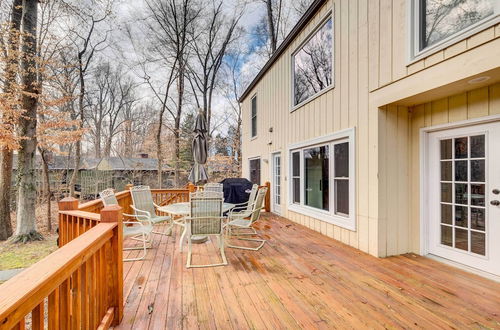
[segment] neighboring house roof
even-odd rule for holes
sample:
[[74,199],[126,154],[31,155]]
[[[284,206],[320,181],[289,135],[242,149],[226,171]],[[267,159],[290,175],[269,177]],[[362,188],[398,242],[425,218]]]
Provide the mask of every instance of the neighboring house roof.
[[[83,170],[93,170],[97,169],[104,170],[137,170],[152,171],[157,170],[159,160],[151,158],[129,158],[111,157],[101,158],[82,157],[80,169]],[[74,169],[74,159],[75,158],[61,155],[51,155],[49,162],[49,170],[70,170]],[[35,164],[36,168],[41,169],[42,167],[42,159],[40,155],[36,155]],[[13,163],[13,169],[17,171],[17,154],[14,154]],[[172,168],[167,164],[163,164],[163,170],[172,170]]]
[[[97,169],[102,170],[117,170],[121,171],[126,170],[135,170],[152,171],[157,170],[158,166],[158,160],[153,158],[132,158],[110,157],[106,157],[101,160],[97,166]],[[167,164],[163,164],[163,170],[169,170],[173,169]]]
[[310,20],[327,0],[314,0],[307,10],[290,32],[263,67],[252,81],[248,86],[243,93],[239,98],[239,102],[241,102],[249,95],[252,90],[262,78],[265,74],[273,65],[292,42],[295,38],[309,22]]

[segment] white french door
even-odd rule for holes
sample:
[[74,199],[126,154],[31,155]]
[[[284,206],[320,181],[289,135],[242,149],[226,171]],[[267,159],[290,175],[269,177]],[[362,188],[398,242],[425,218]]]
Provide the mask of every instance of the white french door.
[[428,209],[428,249],[429,253],[496,275],[500,275],[500,128],[500,122],[483,124],[428,133],[427,176],[426,181],[427,193],[424,197],[423,207]]
[[281,214],[281,170],[282,172],[281,153],[276,153],[272,155],[273,172],[272,185],[272,211],[278,214]]

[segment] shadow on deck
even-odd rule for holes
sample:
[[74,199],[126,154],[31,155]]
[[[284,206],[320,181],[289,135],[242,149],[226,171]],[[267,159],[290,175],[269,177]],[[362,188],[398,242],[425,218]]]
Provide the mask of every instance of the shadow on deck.
[[[117,329],[232,328],[367,328],[468,328],[473,327],[500,328],[500,284],[429,259],[411,254],[383,259],[375,258],[314,231],[283,218],[267,214],[258,223],[260,235],[269,240],[259,252],[230,249],[226,249],[229,265],[225,267],[194,269],[185,269],[186,252],[180,253],[178,243],[180,233],[178,227],[172,236],[154,235],[153,249],[149,250],[146,260],[124,263],[124,319]],[[194,263],[216,261],[219,257],[214,242],[210,241],[194,246]],[[131,257],[139,252],[126,252],[124,257]]]

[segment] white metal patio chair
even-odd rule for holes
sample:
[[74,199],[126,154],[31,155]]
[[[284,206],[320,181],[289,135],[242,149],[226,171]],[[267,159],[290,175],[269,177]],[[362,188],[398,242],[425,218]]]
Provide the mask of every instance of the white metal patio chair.
[[154,226],[157,224],[166,222],[170,225],[168,225],[165,233],[154,231],[152,232],[156,234],[167,235],[171,235],[173,224],[172,218],[169,216],[163,216],[157,215],[156,210],[159,206],[155,204],[153,200],[151,191],[149,186],[135,186],[130,189],[133,203],[131,206],[135,213],[135,217],[139,220],[147,220]]
[[[257,251],[261,249],[266,242],[264,239],[252,238],[245,238],[240,236],[247,235],[257,235],[257,231],[253,228],[253,224],[260,218],[261,211],[263,208],[264,199],[267,193],[267,187],[263,187],[258,190],[255,201],[252,205],[252,210],[249,215],[245,212],[231,211],[228,216],[227,231],[229,238],[260,243],[256,248],[250,247],[234,245],[228,243],[227,246],[233,248]],[[240,232],[243,230],[247,230],[250,229],[250,232]]]
[[[224,249],[224,218],[222,214],[223,199],[215,197],[204,197],[200,198],[195,195],[190,197],[190,216],[185,218],[188,242],[188,253],[186,267],[189,268],[195,268],[221,266],[228,265]],[[192,255],[192,242],[193,236],[199,236],[197,235],[208,236],[216,236],[222,259],[221,263],[201,265],[194,265],[191,263]]]
[[248,217],[250,216],[252,212],[259,187],[257,184],[253,184],[252,189],[251,189],[248,201],[243,203],[235,204],[235,207],[231,210],[233,211],[233,215],[238,215],[238,216],[243,218]]
[[[134,261],[143,260],[147,253],[147,249],[151,247],[151,234],[153,230],[153,225],[148,221],[141,220],[137,221],[123,221],[123,239],[130,238],[134,240],[138,241],[142,243],[142,247],[135,247],[123,248],[123,250],[144,250],[141,256],[134,258],[123,259],[124,262],[130,261]],[[109,188],[103,191],[99,194],[104,206],[115,205],[119,205],[113,189]],[[123,216],[131,218],[135,218],[135,216],[129,214],[123,213]]]
[[203,191],[208,192],[219,192],[223,193],[223,184],[219,183],[206,183],[203,188]]

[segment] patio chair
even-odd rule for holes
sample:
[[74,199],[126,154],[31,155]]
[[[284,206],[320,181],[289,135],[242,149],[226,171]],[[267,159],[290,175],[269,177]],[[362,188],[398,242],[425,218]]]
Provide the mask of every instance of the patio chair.
[[[206,267],[223,266],[228,264],[225,254],[224,247],[224,218],[222,215],[222,206],[223,202],[222,198],[210,197],[206,197],[200,198],[195,196],[191,196],[190,201],[190,216],[185,218],[188,242],[188,253],[186,267],[189,268],[199,268]],[[218,244],[223,262],[219,263],[200,265],[194,265],[191,263],[192,255],[192,240],[194,236],[216,236],[218,240]]]
[[204,191],[209,192],[209,191],[214,192],[223,192],[223,184],[219,183],[206,183],[203,188]]
[[[137,241],[142,242],[142,247],[137,247],[123,248],[124,251],[129,250],[144,250],[141,256],[134,258],[123,259],[124,262],[130,261],[134,261],[143,260],[147,253],[147,249],[151,247],[151,234],[153,230],[152,224],[148,221],[123,221],[123,239],[130,238]],[[99,195],[104,206],[115,205],[119,205],[113,189],[109,188],[101,192]],[[131,218],[135,218],[136,216],[124,213],[123,212],[123,216]]]
[[257,184],[253,184],[252,188],[250,192],[249,198],[247,202],[236,204],[232,210],[234,215],[238,214],[237,215],[243,218],[248,217],[250,216],[252,212],[259,187]]
[[[227,244],[228,247],[256,251],[262,248],[266,241],[262,239],[254,238],[243,238],[242,235],[257,235],[257,231],[253,228],[253,224],[260,218],[261,211],[264,207],[263,206],[264,199],[267,193],[267,187],[262,187],[258,192],[255,201],[252,205],[252,210],[249,215],[245,212],[231,211],[228,216],[227,230],[229,238],[260,243],[256,248]],[[248,228],[252,232],[245,232],[241,233],[241,230],[247,230]]]
[[151,191],[149,186],[133,186],[130,190],[133,202],[131,206],[135,213],[135,217],[139,220],[146,220],[150,222],[153,226],[160,223],[168,222],[169,224],[165,233],[154,231],[152,233],[163,235],[171,235],[173,224],[172,218],[169,216],[163,216],[157,215],[156,210],[159,206],[155,204],[153,200]]

